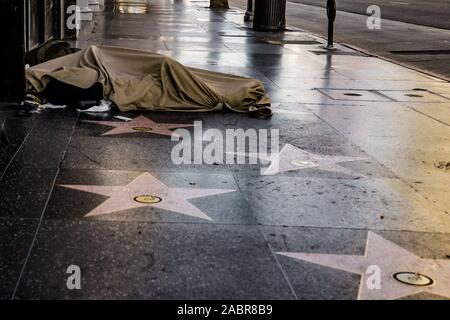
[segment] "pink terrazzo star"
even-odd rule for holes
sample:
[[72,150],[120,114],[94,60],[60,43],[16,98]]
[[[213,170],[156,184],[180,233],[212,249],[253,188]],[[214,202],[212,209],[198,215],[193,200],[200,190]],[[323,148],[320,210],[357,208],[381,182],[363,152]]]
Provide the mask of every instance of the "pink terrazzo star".
[[[61,187],[97,194],[109,197],[110,198],[85,215],[85,217],[91,217],[113,213],[135,208],[139,208],[148,206],[166,210],[202,219],[213,220],[187,200],[191,199],[221,194],[237,191],[228,189],[211,189],[189,188],[172,188],[168,187],[149,173],[144,173],[125,186],[106,186],[84,185],[61,185]],[[140,198],[149,197],[154,200],[158,199],[161,201],[149,204],[135,201]]]
[[194,124],[181,124],[161,123],[157,123],[144,116],[139,116],[128,122],[112,121],[94,121],[88,120],[84,121],[87,122],[113,127],[115,128],[101,135],[103,136],[107,136],[124,134],[135,133],[150,133],[160,135],[169,136],[176,135],[171,129],[194,127]]
[[270,154],[270,155],[263,153],[231,153],[237,155],[243,155],[261,160],[266,162],[270,162],[269,166],[261,169],[261,175],[275,175],[282,172],[291,171],[310,169],[320,170],[339,173],[359,177],[366,177],[363,175],[355,172],[340,165],[340,163],[356,161],[367,161],[371,159],[364,157],[338,156],[314,154],[294,146],[290,144],[286,144],[279,153]]
[[356,173],[352,170],[346,168],[340,165],[339,163],[355,161],[366,161],[370,159],[363,157],[335,156],[314,154],[289,144],[286,144],[282,149],[280,153],[273,158],[269,167],[263,171],[263,175],[273,175],[281,172],[308,169],[313,169],[339,173],[356,176],[363,176]]
[[[380,236],[372,232],[368,232],[365,256],[324,254],[305,253],[279,252],[277,254],[312,263],[361,275],[358,299],[367,300],[391,300],[409,296],[423,292],[427,292],[444,297],[450,298],[450,260],[438,259],[423,259],[390,241],[386,240]],[[400,282],[394,279],[394,273],[412,272],[424,275],[434,280],[434,284],[427,286],[416,286]],[[379,289],[371,288],[367,285],[368,278],[371,274],[367,272],[369,266],[378,266],[380,270],[381,281]]]

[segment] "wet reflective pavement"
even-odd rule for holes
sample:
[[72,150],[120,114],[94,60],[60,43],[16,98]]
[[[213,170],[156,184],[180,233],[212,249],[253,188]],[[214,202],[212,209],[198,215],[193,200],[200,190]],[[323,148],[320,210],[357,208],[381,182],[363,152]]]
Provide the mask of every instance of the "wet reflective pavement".
[[[166,54],[189,66],[253,77],[262,80],[274,104],[274,118],[265,120],[232,113],[129,113],[120,115],[135,119],[132,125],[106,115],[94,117],[67,110],[25,114],[10,106],[0,107],[0,299],[36,299],[394,299],[399,298],[428,299],[450,298],[450,171],[445,164],[450,160],[450,83],[338,46],[338,51],[327,53],[321,46],[325,40],[295,29],[282,33],[253,32],[243,21],[243,12],[238,10],[214,11],[207,9],[208,1],[155,1],[149,1],[149,12],[140,14],[120,13],[108,0],[105,13],[100,16],[92,33],[76,44],[81,47],[92,44],[130,47]],[[166,132],[182,127],[192,133],[194,121],[201,121],[204,130],[215,129],[223,133],[228,129],[278,129],[280,134],[279,169],[264,175],[259,164],[174,164],[171,155],[175,144]],[[69,290],[66,285],[69,265],[78,265],[82,273],[82,290]],[[370,265],[380,267],[380,289],[366,287]],[[408,278],[403,282],[394,279],[396,273],[417,272],[425,277]]]
[[149,5],[147,1],[148,0],[134,0],[132,1],[115,1],[114,12],[125,14],[144,14],[149,12]]

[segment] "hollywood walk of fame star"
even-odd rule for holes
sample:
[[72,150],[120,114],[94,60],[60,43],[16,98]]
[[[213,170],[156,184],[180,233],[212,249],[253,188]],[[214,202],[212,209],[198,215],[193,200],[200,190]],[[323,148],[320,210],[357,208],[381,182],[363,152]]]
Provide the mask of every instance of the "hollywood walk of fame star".
[[[372,232],[368,232],[365,252],[364,256],[348,255],[320,254],[308,253],[278,252],[277,254],[312,263],[361,275],[361,280],[359,288],[358,299],[365,300],[391,300],[409,296],[423,292],[427,292],[444,297],[450,298],[450,260],[445,260],[423,259],[403,248],[391,242]],[[428,286],[416,286],[409,284],[400,282],[392,277],[397,273],[403,273],[406,272],[413,272],[433,279],[434,283]],[[381,271],[381,284],[379,289],[371,288],[367,285],[367,280],[370,275],[367,271],[370,266],[378,266]]]
[[115,128],[101,135],[103,136],[107,136],[123,134],[130,133],[150,133],[160,135],[171,136],[176,135],[171,129],[193,127],[196,125],[192,124],[181,124],[161,123],[157,123],[144,116],[139,116],[128,122],[112,121],[96,121],[86,120],[83,122],[87,122],[113,127]]
[[203,212],[188,201],[190,199],[233,192],[237,190],[223,189],[178,188],[170,188],[149,173],[144,173],[125,186],[107,186],[85,185],[60,185],[61,187],[102,195],[110,198],[85,215],[85,217],[97,216],[131,209],[149,206],[174,212],[211,221],[212,219]]
[[[370,159],[362,157],[336,156],[314,154],[289,144],[286,144],[279,153],[270,155],[266,154],[259,154],[253,153],[247,154],[248,157],[259,158],[260,160],[270,162],[269,166],[261,170],[261,175],[274,175],[282,172],[306,169],[314,169],[345,174],[354,176],[363,177],[363,175],[357,173],[352,170],[346,169],[338,163],[357,161],[366,161]],[[236,153],[239,155],[243,153]]]

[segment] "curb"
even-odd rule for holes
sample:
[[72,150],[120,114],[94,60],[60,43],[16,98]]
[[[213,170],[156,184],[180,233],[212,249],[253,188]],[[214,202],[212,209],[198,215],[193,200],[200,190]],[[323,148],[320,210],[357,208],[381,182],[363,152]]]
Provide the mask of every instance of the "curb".
[[[425,69],[410,65],[406,63],[402,62],[373,53],[367,50],[360,48],[356,46],[345,43],[336,42],[336,43],[346,47],[353,50],[360,52],[366,55],[380,59],[400,66],[414,71],[419,72],[432,77],[448,82],[450,82],[450,77],[445,76]],[[286,27],[304,32],[318,38],[320,38],[326,41],[327,37],[293,26],[287,26]],[[240,11],[245,14],[244,10],[238,7],[233,6],[232,8]]]

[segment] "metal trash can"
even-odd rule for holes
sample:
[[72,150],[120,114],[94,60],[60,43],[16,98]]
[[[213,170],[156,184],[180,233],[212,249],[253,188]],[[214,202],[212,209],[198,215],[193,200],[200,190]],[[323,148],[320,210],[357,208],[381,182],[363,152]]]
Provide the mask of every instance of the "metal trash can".
[[263,31],[281,31],[285,29],[286,21],[286,0],[255,0],[254,18],[253,25],[253,29]]

